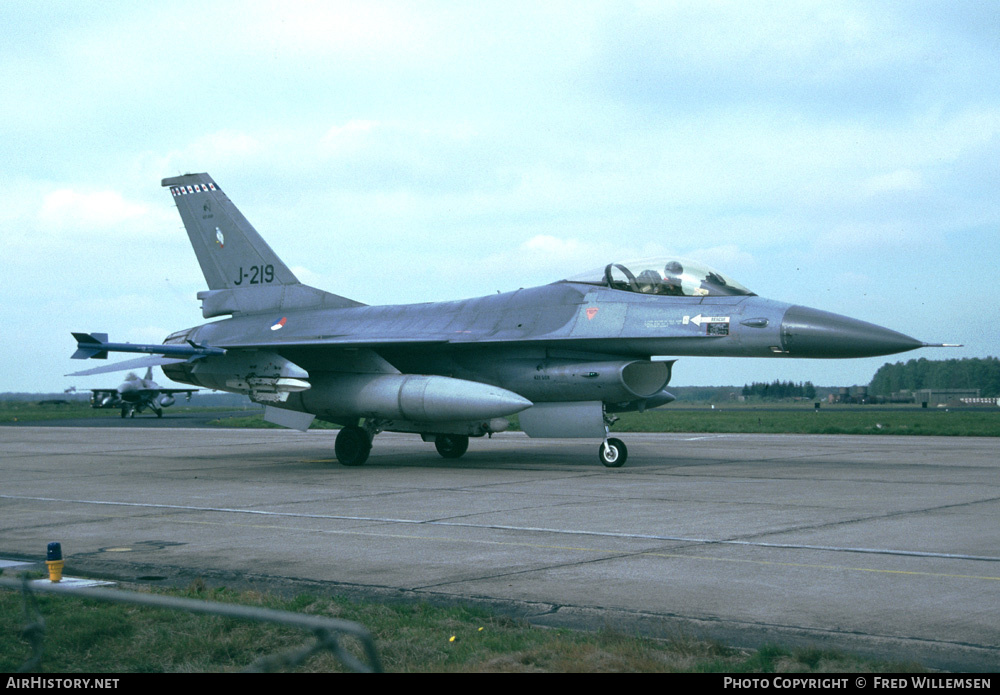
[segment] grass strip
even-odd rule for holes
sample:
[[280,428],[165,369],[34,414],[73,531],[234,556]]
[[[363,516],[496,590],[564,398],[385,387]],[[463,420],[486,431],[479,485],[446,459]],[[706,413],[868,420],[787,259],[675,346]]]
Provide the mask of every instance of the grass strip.
[[[590,632],[535,627],[523,621],[469,606],[440,607],[418,602],[365,602],[303,594],[288,599],[269,593],[207,588],[198,581],[185,590],[153,590],[159,593],[328,616],[361,623],[373,634],[386,672],[662,672],[765,673],[924,672],[918,664],[873,661],[844,653],[814,649],[790,649],[772,644],[756,650],[737,649],[684,636],[666,640],[651,639],[607,629]],[[42,670],[52,673],[232,672],[242,670],[262,657],[284,651],[309,642],[309,636],[290,628],[184,612],[80,600],[70,596],[38,595],[37,602],[45,621],[45,644]],[[14,673],[27,659],[31,649],[21,634],[25,621],[20,592],[0,590],[0,672]],[[337,672],[345,669],[330,653],[321,653],[295,668],[294,672]],[[360,646],[345,645],[360,657]]]

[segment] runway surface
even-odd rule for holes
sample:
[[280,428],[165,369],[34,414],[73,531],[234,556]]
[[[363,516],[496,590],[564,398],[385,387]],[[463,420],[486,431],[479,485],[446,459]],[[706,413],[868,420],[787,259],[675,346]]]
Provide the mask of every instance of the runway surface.
[[996,439],[856,436],[624,434],[631,453],[625,468],[605,469],[597,461],[595,441],[531,440],[516,432],[473,441],[466,457],[446,462],[416,436],[380,434],[367,465],[352,469],[334,463],[334,431],[31,427],[0,428],[0,558],[42,561],[48,541],[61,541],[69,573],[76,571],[155,583],[184,583],[201,576],[210,585],[245,586],[354,595],[484,603],[540,624],[590,628],[606,626],[657,636],[691,635],[749,647],[769,643],[838,649],[952,670],[996,671],[1000,663],[1000,480]]

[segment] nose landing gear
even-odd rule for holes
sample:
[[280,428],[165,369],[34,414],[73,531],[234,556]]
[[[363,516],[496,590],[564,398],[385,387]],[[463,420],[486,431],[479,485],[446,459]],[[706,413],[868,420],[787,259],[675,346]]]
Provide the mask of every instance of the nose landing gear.
[[598,453],[599,459],[604,466],[611,468],[617,468],[623,466],[627,459],[628,455],[627,447],[620,439],[614,438],[609,438],[600,445]]

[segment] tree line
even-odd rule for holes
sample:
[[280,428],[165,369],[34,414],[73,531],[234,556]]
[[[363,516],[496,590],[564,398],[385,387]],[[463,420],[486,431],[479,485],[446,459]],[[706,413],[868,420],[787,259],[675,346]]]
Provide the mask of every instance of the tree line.
[[875,374],[869,386],[869,394],[876,396],[888,396],[901,390],[940,389],[980,389],[982,397],[1000,397],[1000,359],[993,357],[985,358],[969,358],[934,361],[923,358],[883,365]]
[[816,397],[816,388],[810,381],[795,383],[790,381],[786,382],[776,380],[770,383],[758,382],[743,386],[742,395],[749,398],[773,399],[800,398],[812,399]]

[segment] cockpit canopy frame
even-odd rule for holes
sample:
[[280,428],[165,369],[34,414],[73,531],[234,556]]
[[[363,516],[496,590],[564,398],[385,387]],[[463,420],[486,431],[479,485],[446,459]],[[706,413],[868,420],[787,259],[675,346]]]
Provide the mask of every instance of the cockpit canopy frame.
[[631,261],[613,262],[603,267],[566,279],[569,282],[609,287],[613,289],[651,295],[696,297],[715,296],[756,296],[754,293],[732,279],[700,262],[676,257],[656,257]]

